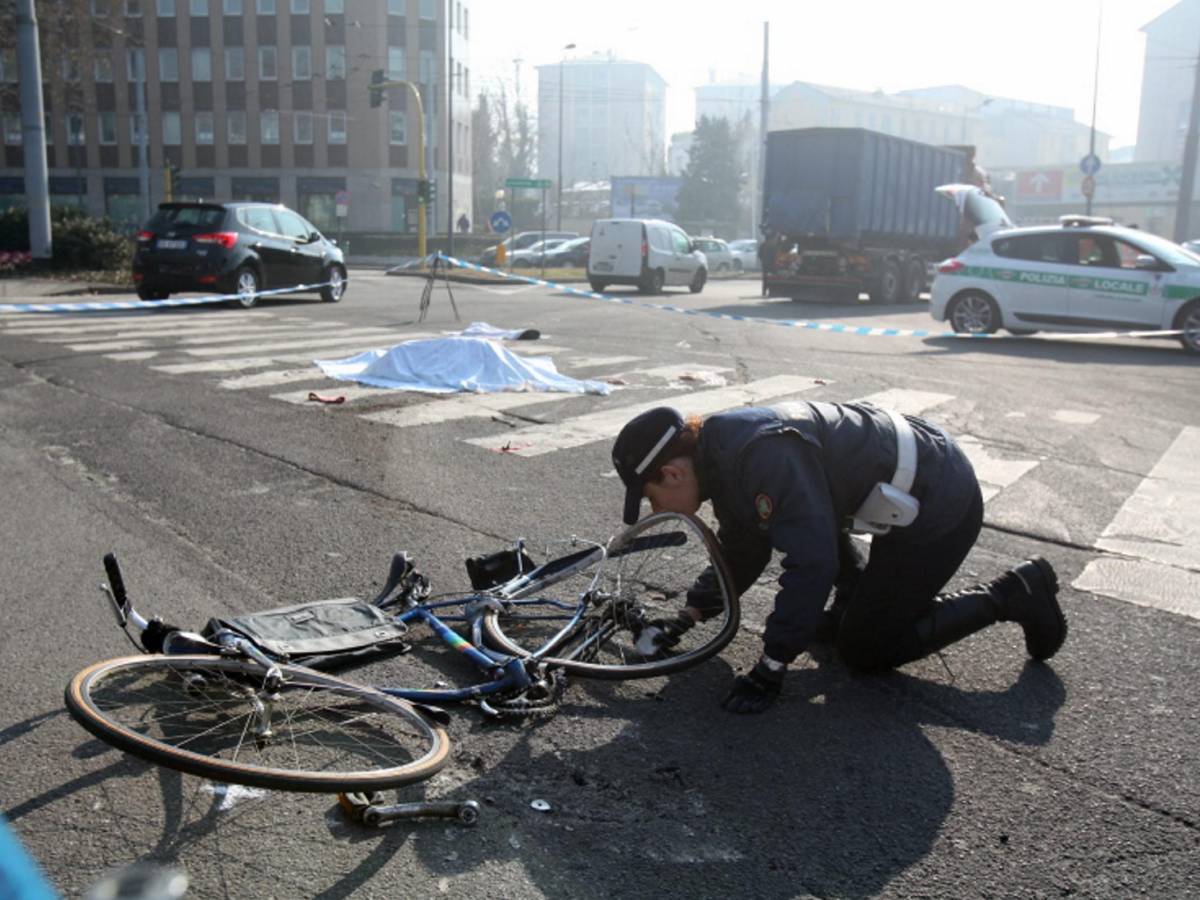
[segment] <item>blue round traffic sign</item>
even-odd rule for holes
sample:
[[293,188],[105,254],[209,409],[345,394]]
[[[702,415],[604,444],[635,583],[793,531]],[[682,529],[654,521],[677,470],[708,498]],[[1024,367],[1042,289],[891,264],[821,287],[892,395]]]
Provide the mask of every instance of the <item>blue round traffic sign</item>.
[[1080,164],[1080,168],[1083,174],[1087,176],[1093,176],[1101,169],[1101,161],[1097,154],[1090,153],[1081,159]]
[[493,231],[498,233],[502,233],[508,231],[512,225],[511,215],[506,211],[500,210],[493,213],[490,218],[490,224]]

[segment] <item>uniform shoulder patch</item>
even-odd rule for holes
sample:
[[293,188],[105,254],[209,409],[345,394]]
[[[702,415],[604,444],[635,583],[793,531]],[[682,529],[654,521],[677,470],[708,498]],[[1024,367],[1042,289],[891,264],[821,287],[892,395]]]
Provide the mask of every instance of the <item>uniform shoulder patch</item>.
[[773,512],[773,502],[769,495],[765,493],[759,493],[755,495],[754,504],[757,515],[763,521],[769,520]]

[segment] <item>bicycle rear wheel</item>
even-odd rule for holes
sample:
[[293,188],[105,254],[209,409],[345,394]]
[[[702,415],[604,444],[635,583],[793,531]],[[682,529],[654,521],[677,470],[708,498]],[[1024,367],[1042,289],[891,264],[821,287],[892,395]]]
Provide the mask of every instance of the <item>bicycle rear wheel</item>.
[[382,790],[424,780],[439,771],[449,758],[449,738],[443,729],[426,721],[408,702],[309,669],[281,664],[282,681],[268,690],[264,686],[265,670],[251,660],[205,656],[136,656],[99,662],[78,673],[67,686],[64,702],[73,718],[93,735],[116,748],[153,763],[217,781],[272,789],[328,793]]
[[[612,540],[598,577],[591,579],[582,593],[573,596],[557,589],[554,596],[542,595],[487,612],[483,624],[488,639],[505,652],[520,656],[540,656],[545,662],[580,676],[607,679],[631,679],[666,675],[695,665],[718,653],[732,638],[738,629],[740,610],[731,575],[710,530],[697,519],[683,514],[664,512],[640,520]],[[638,639],[651,621],[675,618],[687,605],[703,606],[707,617],[682,634],[677,644],[659,653],[644,653],[637,648]],[[697,579],[706,573],[704,592],[696,593]]]

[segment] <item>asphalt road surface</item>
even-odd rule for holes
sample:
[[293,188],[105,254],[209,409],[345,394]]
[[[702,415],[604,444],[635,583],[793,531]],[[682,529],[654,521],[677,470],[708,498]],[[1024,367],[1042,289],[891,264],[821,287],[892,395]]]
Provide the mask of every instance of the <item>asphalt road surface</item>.
[[[1195,692],[1200,666],[1200,406],[1196,405],[1197,363],[1169,341],[1022,339],[964,340],[847,334],[686,314],[687,310],[850,325],[935,328],[923,306],[827,306],[763,300],[750,279],[613,304],[532,286],[457,286],[435,289],[425,322],[417,321],[421,281],[354,271],[346,298],[334,306],[307,297],[265,301],[251,312],[220,307],[60,316],[0,313],[0,570],[4,599],[0,810],[60,893],[78,896],[110,869],[144,861],[185,870],[194,897],[900,897],[1193,896],[1200,879],[1200,733]],[[700,411],[793,399],[870,399],[937,420],[964,441],[986,490],[986,529],[952,588],[993,577],[1023,557],[1040,552],[1058,567],[1071,636],[1049,665],[1028,663],[1018,627],[1002,624],[888,676],[864,677],[802,658],[789,674],[781,702],[762,717],[733,717],[716,706],[734,672],[754,663],[777,567],[746,595],[743,631],[717,659],[668,679],[610,684],[573,680],[555,717],[490,723],[472,706],[453,710],[451,764],[402,798],[477,799],[483,812],[475,829],[432,819],[371,829],[346,821],[332,797],[238,790],[140,763],[91,738],[65,714],[62,689],[88,663],[131,651],[97,592],[103,553],[116,550],[140,607],[196,628],[210,617],[379,589],[393,551],[407,550],[440,590],[467,586],[463,559],[527,536],[534,547],[574,534],[602,540],[619,527],[621,490],[608,461],[611,438],[633,411],[658,402]],[[311,361],[460,329],[473,321],[541,331],[540,340],[508,343],[516,352],[550,355],[562,373],[610,383],[608,396],[545,394],[440,396],[372,389],[323,377]],[[364,681],[432,684],[467,677],[460,660],[419,637],[413,654],[353,672]],[[310,391],[347,400],[330,406],[307,399]],[[6,282],[7,303],[20,297],[20,284]]]

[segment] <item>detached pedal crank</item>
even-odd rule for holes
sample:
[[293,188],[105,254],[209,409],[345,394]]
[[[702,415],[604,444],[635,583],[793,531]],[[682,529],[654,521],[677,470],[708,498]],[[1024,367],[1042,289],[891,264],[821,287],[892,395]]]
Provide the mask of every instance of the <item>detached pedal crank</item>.
[[338,802],[344,813],[353,820],[367,826],[378,827],[393,821],[426,818],[444,818],[455,819],[461,824],[468,827],[473,826],[478,822],[481,810],[480,804],[473,800],[461,801],[422,801],[385,804],[382,792],[370,793],[352,792],[338,794]]

